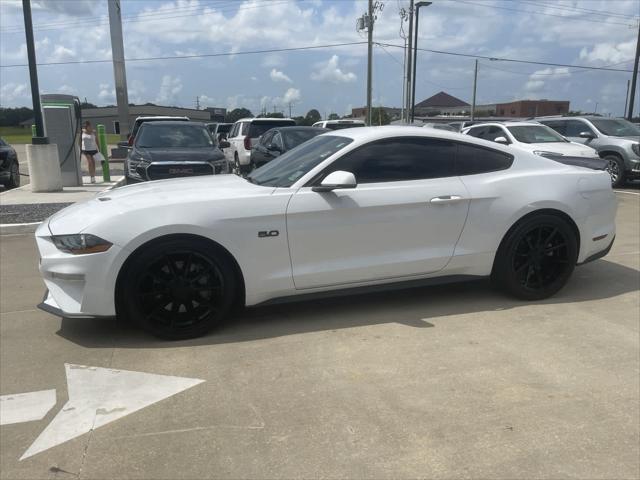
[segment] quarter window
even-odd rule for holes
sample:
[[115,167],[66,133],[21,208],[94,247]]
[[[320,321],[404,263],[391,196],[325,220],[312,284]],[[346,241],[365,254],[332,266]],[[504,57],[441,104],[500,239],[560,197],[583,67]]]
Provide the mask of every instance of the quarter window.
[[248,132],[249,128],[249,122],[243,122],[241,125],[242,131],[241,129],[241,134],[242,136],[246,136]]
[[324,178],[328,174],[339,170],[352,172],[359,184],[405,181],[455,176],[454,169],[456,148],[454,142],[425,138],[400,137],[371,142],[347,154],[329,166],[319,178]]
[[471,175],[496,171],[508,169],[513,164],[513,157],[507,154],[493,150],[467,144],[458,144],[456,162],[456,174],[460,176],[467,175]]
[[280,151],[284,150],[284,148],[282,140],[280,133],[275,133],[275,135],[273,137],[272,143],[276,145],[280,150]]

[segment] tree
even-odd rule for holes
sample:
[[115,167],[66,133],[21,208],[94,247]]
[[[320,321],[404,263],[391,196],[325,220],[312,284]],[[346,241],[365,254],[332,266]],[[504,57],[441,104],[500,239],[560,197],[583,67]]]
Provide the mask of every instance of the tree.
[[245,108],[236,108],[226,114],[225,120],[229,123],[233,123],[240,119],[250,117],[254,117],[251,111]]
[[19,107],[17,108],[0,108],[0,126],[18,126],[22,122],[34,118],[33,110],[29,108],[25,107]]
[[390,122],[390,118],[387,112],[381,107],[372,108],[372,117],[371,119],[372,125],[388,125]]
[[309,126],[312,125],[317,122],[321,121],[321,116],[317,109],[310,109],[312,110],[308,111],[305,117],[305,122],[304,124]]
[[338,120],[340,118],[338,114],[336,113],[332,113],[328,116],[328,120]]
[[94,104],[90,102],[84,101],[81,103],[81,107],[82,109],[93,108],[98,108],[97,105]]
[[305,123],[305,117],[301,116],[296,116],[292,118],[296,123],[296,125],[301,126],[307,125]]

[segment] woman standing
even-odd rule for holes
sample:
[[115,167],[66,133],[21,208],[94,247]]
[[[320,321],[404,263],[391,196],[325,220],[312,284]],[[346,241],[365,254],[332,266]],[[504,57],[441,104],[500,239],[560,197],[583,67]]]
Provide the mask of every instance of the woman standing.
[[84,127],[82,133],[82,154],[86,157],[91,180],[91,183],[96,183],[95,178],[95,164],[94,155],[98,153],[97,143],[94,131],[90,121],[87,120],[84,124]]

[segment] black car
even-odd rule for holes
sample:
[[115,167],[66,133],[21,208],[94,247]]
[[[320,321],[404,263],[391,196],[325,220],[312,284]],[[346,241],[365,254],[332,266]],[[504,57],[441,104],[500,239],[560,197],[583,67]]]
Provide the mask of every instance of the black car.
[[131,151],[125,163],[125,174],[127,183],[135,183],[143,181],[164,179],[178,177],[229,173],[227,161],[211,135],[205,124],[193,122],[164,121],[144,123],[140,128]]
[[20,181],[19,164],[16,152],[4,139],[0,138],[0,184],[4,185],[4,187],[8,189],[15,188],[20,186]]
[[289,127],[279,127],[270,129],[261,136],[259,142],[252,148],[251,152],[250,161],[252,170],[265,164],[277,157],[281,154],[307,141],[316,136],[329,131],[330,129],[314,127],[291,126]]

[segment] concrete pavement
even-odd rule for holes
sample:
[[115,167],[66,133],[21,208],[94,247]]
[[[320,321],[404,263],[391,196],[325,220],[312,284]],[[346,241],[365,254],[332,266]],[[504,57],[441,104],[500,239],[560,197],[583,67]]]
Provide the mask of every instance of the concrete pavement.
[[[601,478],[632,479],[640,477],[639,346],[640,296],[640,196],[633,190],[619,194],[618,234],[612,253],[603,259],[577,268],[569,285],[553,299],[534,303],[514,301],[481,282],[252,309],[205,338],[180,342],[162,342],[111,320],[61,320],[33,308],[41,299],[43,287],[37,271],[37,253],[31,236],[4,236],[0,241],[0,395],[57,389],[57,405],[41,420],[0,427],[0,478],[8,478],[358,478]],[[25,460],[18,460],[68,400],[64,363],[201,379],[205,382]]]

